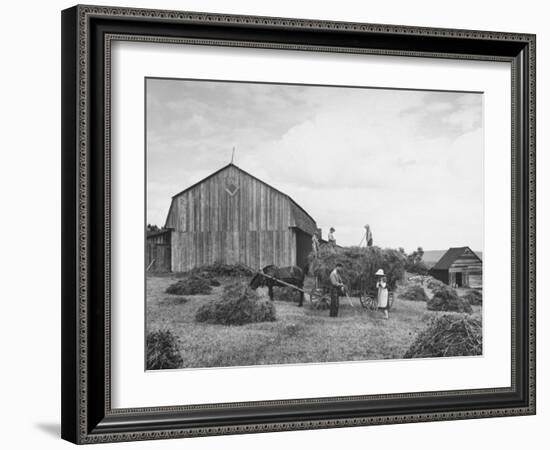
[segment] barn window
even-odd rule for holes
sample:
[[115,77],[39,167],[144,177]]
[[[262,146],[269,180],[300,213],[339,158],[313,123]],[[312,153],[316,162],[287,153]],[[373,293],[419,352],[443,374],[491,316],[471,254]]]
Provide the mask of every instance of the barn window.
[[238,192],[239,188],[236,184],[230,181],[228,181],[225,188],[229,195],[233,196]]

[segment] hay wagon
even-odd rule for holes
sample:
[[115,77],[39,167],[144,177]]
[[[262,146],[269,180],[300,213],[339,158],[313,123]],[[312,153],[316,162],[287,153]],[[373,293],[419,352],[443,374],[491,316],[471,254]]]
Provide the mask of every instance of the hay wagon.
[[[309,300],[312,306],[317,309],[329,309],[331,300],[331,285],[328,277],[316,275],[316,287],[309,292],[304,289],[282,280],[278,278],[260,271],[256,271],[256,273],[268,279],[270,279],[282,285],[302,293],[309,297]],[[377,294],[377,289],[368,289],[363,278],[360,277],[344,284],[341,295],[347,298],[351,306],[354,306],[351,298],[358,298],[362,307],[367,310],[374,311],[378,309]],[[392,291],[388,289],[388,309],[391,309],[394,301],[394,295]],[[356,289],[351,289],[347,286],[352,286]]]

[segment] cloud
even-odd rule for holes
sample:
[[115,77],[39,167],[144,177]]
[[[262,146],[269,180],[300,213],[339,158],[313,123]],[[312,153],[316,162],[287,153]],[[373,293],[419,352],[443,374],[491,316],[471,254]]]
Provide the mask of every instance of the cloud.
[[480,94],[248,84],[169,81],[155,81],[148,89],[148,222],[163,223],[167,212],[166,195],[173,195],[229,162],[232,146],[237,145],[236,161],[239,166],[291,196],[312,215],[324,230],[334,225],[340,243],[347,245],[358,245],[365,223],[371,224],[378,245],[413,248],[419,245],[436,250],[458,244],[482,248],[483,168],[482,98]]

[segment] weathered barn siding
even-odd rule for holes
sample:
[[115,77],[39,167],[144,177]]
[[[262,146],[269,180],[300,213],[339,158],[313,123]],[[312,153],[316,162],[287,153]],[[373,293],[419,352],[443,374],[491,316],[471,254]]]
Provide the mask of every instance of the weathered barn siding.
[[468,247],[460,247],[458,248],[452,248],[447,251],[430,271],[433,276],[443,282],[452,286],[478,288],[482,288],[482,260]]
[[315,229],[316,223],[287,196],[233,165],[229,165],[197,184],[173,197],[165,227],[173,230],[171,239],[172,257],[171,263],[172,271],[185,271],[195,267],[220,262],[231,264],[240,262],[254,268],[260,268],[269,264],[284,266],[296,264],[296,251],[297,244],[296,227]]
[[171,230],[164,230],[154,233],[149,233],[146,240],[145,257],[146,270],[150,272],[167,272],[171,271]]

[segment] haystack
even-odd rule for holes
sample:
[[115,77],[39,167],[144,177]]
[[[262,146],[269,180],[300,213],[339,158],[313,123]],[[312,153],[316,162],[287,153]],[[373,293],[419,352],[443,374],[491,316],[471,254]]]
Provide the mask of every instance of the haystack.
[[415,301],[425,301],[429,300],[423,287],[419,285],[409,285],[406,290],[398,296],[406,300]]
[[427,328],[418,335],[413,343],[404,355],[404,358],[416,358],[435,357],[458,356],[473,356],[482,354],[482,327],[481,320],[477,318],[463,314],[446,314],[432,319]]
[[173,284],[168,287],[165,292],[169,294],[178,295],[189,295],[210,294],[212,290],[211,281],[197,275],[190,275]]
[[432,298],[427,301],[427,309],[433,311],[453,311],[471,314],[473,310],[469,302],[461,298],[459,298],[455,290],[445,285],[443,285],[436,289]]
[[243,264],[227,264],[219,262],[212,263],[213,264],[192,269],[189,273],[194,274],[199,274],[200,276],[207,277],[209,275],[213,277],[250,277],[255,273],[252,269],[247,266]]
[[470,303],[470,305],[481,305],[482,303],[482,298],[483,296],[481,291],[472,289],[462,296],[462,298]]
[[198,310],[195,317],[196,321],[215,324],[230,325],[243,325],[248,323],[272,321],[276,321],[276,316],[274,304],[268,298],[263,296],[258,292],[249,288],[246,284],[240,282],[236,282],[225,286],[221,299],[210,302],[201,306]]
[[446,285],[438,279],[431,277],[430,276],[426,282],[426,284],[428,288],[433,290]]
[[147,333],[146,343],[147,349],[147,369],[151,370],[180,368],[184,363],[179,350],[177,338],[172,334],[170,330],[157,330],[152,332]]

